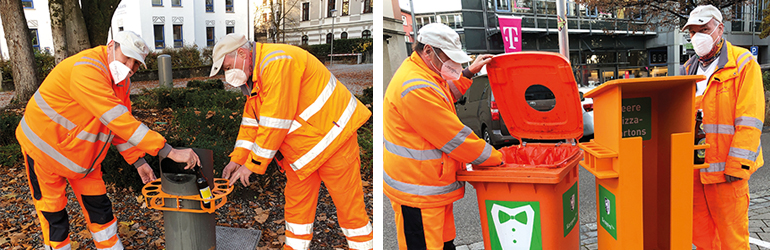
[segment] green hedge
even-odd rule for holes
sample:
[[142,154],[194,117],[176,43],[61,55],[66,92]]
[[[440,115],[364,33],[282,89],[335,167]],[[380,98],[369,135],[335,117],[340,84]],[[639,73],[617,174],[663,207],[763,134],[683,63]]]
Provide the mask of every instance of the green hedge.
[[[334,54],[351,53],[364,53],[371,52],[373,48],[373,39],[357,38],[353,39],[344,39],[334,40]],[[327,60],[331,48],[330,44],[320,44],[316,45],[306,45],[300,46],[312,54],[317,58],[323,62]]]
[[197,67],[206,65],[201,50],[198,49],[197,45],[192,46],[185,46],[181,48],[168,48],[158,51],[151,52],[146,56],[145,61],[148,70],[157,71],[158,67],[157,62],[157,56],[165,54],[171,56],[171,60],[172,68],[184,68]]
[[20,147],[15,136],[15,130],[22,116],[11,112],[8,112],[0,114],[0,166],[13,166],[24,162],[23,160]]

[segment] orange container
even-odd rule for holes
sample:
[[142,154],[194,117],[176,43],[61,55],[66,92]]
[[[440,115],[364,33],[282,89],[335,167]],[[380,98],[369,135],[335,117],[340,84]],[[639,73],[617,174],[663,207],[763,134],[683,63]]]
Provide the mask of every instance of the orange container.
[[[502,167],[478,167],[458,173],[458,180],[470,182],[476,190],[484,239],[485,249],[579,249],[578,176],[577,166],[584,153],[574,143],[582,136],[583,128],[582,113],[577,86],[568,61],[561,54],[544,52],[518,52],[494,57],[487,67],[491,86],[503,118],[512,136],[520,139],[567,140],[567,143],[526,143],[501,149],[506,165]],[[555,101],[554,107],[547,111],[535,111],[526,97],[530,88],[542,89],[547,87],[553,94]]]

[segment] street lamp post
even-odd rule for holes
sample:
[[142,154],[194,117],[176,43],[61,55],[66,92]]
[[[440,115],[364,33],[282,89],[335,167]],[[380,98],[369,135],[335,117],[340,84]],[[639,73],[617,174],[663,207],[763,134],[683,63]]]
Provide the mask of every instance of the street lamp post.
[[332,9],[331,11],[330,9],[332,20],[332,29],[331,33],[332,35],[331,39],[330,58],[330,65],[333,65],[333,47],[334,35],[334,31],[335,15],[336,9]]

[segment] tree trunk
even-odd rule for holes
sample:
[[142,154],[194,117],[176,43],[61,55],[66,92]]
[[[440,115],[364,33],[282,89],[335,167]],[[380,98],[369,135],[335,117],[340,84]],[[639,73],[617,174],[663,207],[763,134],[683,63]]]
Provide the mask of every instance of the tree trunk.
[[52,35],[54,46],[54,51],[55,63],[57,64],[69,56],[67,52],[67,46],[65,21],[65,13],[63,10],[63,5],[62,0],[49,0],[49,9],[51,20]]
[[7,42],[10,59],[12,63],[12,75],[14,80],[15,92],[15,101],[26,102],[34,93],[39,85],[36,72],[37,70],[35,63],[31,37],[26,18],[20,0],[0,0],[0,18],[3,24],[5,36]]
[[[113,14],[120,3],[120,0],[81,0],[82,7],[82,11],[86,26],[91,46],[105,45],[107,42],[108,36]],[[115,32],[118,32],[117,27],[115,27]]]
[[63,0],[63,8],[67,15],[65,15],[65,21],[67,45],[68,54],[73,55],[83,50],[91,48],[84,19],[78,0]]

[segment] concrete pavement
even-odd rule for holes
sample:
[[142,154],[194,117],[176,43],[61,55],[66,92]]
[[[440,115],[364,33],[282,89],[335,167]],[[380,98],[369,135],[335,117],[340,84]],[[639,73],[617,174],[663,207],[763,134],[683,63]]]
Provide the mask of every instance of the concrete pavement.
[[[770,165],[770,131],[766,128],[761,138],[764,158],[766,165],[753,174],[749,182],[751,197],[749,213],[750,224],[749,229],[752,239],[752,249],[770,249]],[[457,231],[455,242],[459,250],[472,250],[483,249],[483,241],[476,197],[475,190],[471,185],[466,185],[466,194],[464,198],[454,203],[455,224]],[[579,192],[581,249],[597,249],[597,237],[595,197],[594,191],[595,187],[594,178],[591,174],[580,166],[579,179]],[[396,231],[392,206],[388,198],[384,195],[383,231],[384,249],[398,249]]]

